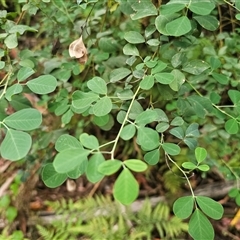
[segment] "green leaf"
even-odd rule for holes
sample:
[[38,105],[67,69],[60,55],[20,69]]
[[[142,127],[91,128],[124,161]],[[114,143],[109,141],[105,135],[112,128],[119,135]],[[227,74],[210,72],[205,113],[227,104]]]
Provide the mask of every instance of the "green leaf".
[[112,82],[112,83],[116,82],[125,78],[130,74],[131,74],[131,71],[129,69],[125,68],[119,68],[112,70],[109,77],[110,77],[110,82]]
[[197,167],[194,163],[190,162],[185,162],[182,164],[182,168],[183,167],[186,169],[193,170],[197,168]]
[[71,120],[74,114],[72,110],[71,109],[67,109],[69,110],[67,111],[62,115],[61,120],[63,124],[68,124]]
[[211,13],[211,11],[215,8],[215,4],[214,4],[210,2],[191,2],[191,3],[189,7],[190,10],[195,13],[199,15],[207,15]]
[[33,28],[26,25],[25,25],[17,24],[19,25],[15,25],[12,27],[11,28],[9,31],[9,33],[19,33],[21,35],[26,31],[37,32],[37,30]]
[[170,73],[166,73],[165,72],[161,73],[158,73],[154,75],[154,77],[156,80],[158,82],[162,84],[170,84],[174,79],[174,75]]
[[173,20],[166,24],[166,31],[167,31],[169,35],[174,36],[179,36],[183,35],[187,33],[191,30],[191,23],[189,19],[185,16],[182,16],[178,18]]
[[164,122],[169,122],[169,120],[166,114],[162,109],[156,108],[153,110],[156,111],[158,115],[159,119],[159,121]]
[[64,134],[60,136],[57,140],[55,144],[55,149],[59,152],[69,149],[83,149],[82,145],[81,144],[76,138],[72,136],[67,134]]
[[145,42],[145,40],[143,36],[138,32],[134,31],[129,31],[125,33],[124,38],[126,41],[132,44],[137,44]]
[[117,97],[122,100],[129,100],[133,98],[134,92],[133,94],[132,90],[128,89],[124,89],[123,91],[117,93]]
[[131,170],[137,172],[142,172],[146,170],[147,170],[148,167],[146,163],[140,160],[136,159],[129,159],[127,160],[126,160],[122,163],[126,166]]
[[184,196],[186,197],[181,197],[176,200],[173,205],[173,211],[176,216],[182,219],[186,219],[187,218],[192,214],[193,210],[194,202],[194,198],[191,196]]
[[84,160],[74,169],[69,172],[67,172],[67,176],[72,179],[78,179],[81,175],[85,173],[87,168],[88,162],[88,160],[86,159]]
[[139,52],[135,45],[133,45],[128,43],[123,47],[123,51],[124,55],[126,55],[139,56]]
[[115,199],[119,201],[121,203],[127,205],[131,204],[136,198],[137,198],[139,190],[139,187],[138,183],[130,171],[126,168],[124,168],[120,174],[115,182],[113,189],[113,194]]
[[202,196],[197,196],[195,197],[198,205],[203,212],[208,216],[213,219],[218,220],[222,218],[224,210],[222,205],[214,200],[208,197]]
[[0,69],[3,69],[5,66],[5,62],[4,61],[0,61]]
[[157,124],[156,129],[158,132],[162,132],[161,133],[166,131],[170,126],[167,122],[161,122]]
[[80,141],[84,147],[91,149],[98,149],[99,145],[98,139],[95,136],[87,134],[88,133],[82,133],[79,138],[80,140]]
[[230,196],[228,197],[235,198],[239,195],[240,192],[238,188],[232,188],[229,192],[228,194]]
[[198,146],[195,150],[195,156],[198,163],[200,163],[205,160],[207,156],[207,152],[206,149],[199,147]]
[[212,69],[214,69],[214,70],[219,68],[219,66],[220,68],[222,64],[220,60],[218,59],[220,58],[214,57],[210,57],[210,58],[209,62]]
[[184,121],[182,117],[178,116],[176,117],[171,121],[170,125],[173,126],[180,126],[184,124]]
[[174,13],[174,14],[165,15],[161,15],[161,13],[155,20],[155,24],[158,31],[162,34],[166,36],[171,35],[166,29],[166,25],[170,22],[180,16],[179,15],[179,14]]
[[172,14],[178,12],[183,9],[185,8],[185,4],[177,3],[171,4],[171,2],[168,3],[170,4],[163,5],[162,3],[160,10],[161,15],[167,15]]
[[200,134],[198,129],[199,125],[200,124],[194,123],[193,123],[189,125],[186,131],[185,136],[188,137],[199,137]]
[[101,163],[98,167],[98,172],[102,173],[104,175],[111,175],[118,171],[121,167],[122,166],[122,162],[120,160],[112,159],[110,160],[108,160]]
[[170,129],[169,133],[176,137],[180,139],[184,139],[184,134],[185,136],[184,131],[182,127],[176,127],[171,129]]
[[138,125],[142,125],[144,126],[158,120],[159,119],[158,116],[157,112],[151,109],[146,109],[146,110],[142,112],[136,117],[135,122]]
[[7,48],[12,49],[17,47],[18,45],[17,35],[18,34],[14,33],[9,35],[4,39],[4,43],[6,44]]
[[210,31],[215,31],[219,26],[219,22],[217,18],[214,16],[209,15],[205,16],[194,16],[193,18],[204,28]]
[[93,110],[93,114],[99,117],[102,116],[103,116],[109,113],[112,109],[112,102],[110,98],[106,96],[98,100],[97,101],[93,106],[92,108]]
[[35,129],[39,127],[42,122],[42,116],[40,112],[38,110],[30,108],[26,108],[16,112],[5,118],[3,122],[9,127],[12,128],[19,130],[23,130],[26,131]]
[[174,91],[178,91],[185,81],[185,75],[177,69],[175,69],[171,71],[171,73],[174,77],[173,81],[169,84],[170,88]]
[[223,85],[227,85],[229,82],[229,77],[223,74],[215,73],[213,71],[212,75],[214,79],[218,82]]
[[98,44],[100,49],[105,52],[110,53],[116,52],[116,51],[118,48],[117,43],[114,39],[110,38],[102,37],[101,39],[100,37]]
[[238,121],[235,119],[229,119],[225,124],[225,130],[230,134],[237,134],[239,130],[239,128]]
[[5,95],[5,98],[9,101],[13,100],[12,99],[12,96],[22,92],[23,88],[22,85],[21,85],[17,83],[7,88]]
[[107,88],[106,83],[102,78],[98,77],[95,77],[93,78],[87,82],[87,85],[89,89],[98,94],[107,94]]
[[180,153],[181,149],[178,145],[171,143],[163,143],[162,146],[165,152],[166,152],[170,155],[178,155]]
[[151,69],[151,74],[155,74],[163,71],[167,66],[167,64],[166,63],[159,60],[158,60],[156,65]]
[[75,91],[72,96],[72,104],[74,108],[79,109],[87,108],[87,107],[91,106],[92,103],[96,101],[99,97],[98,95],[92,92],[85,92],[87,93],[80,91]]
[[137,139],[138,144],[141,145],[142,148],[144,148],[144,150],[149,151],[154,149],[158,147],[159,145],[159,133],[154,130],[153,129],[141,126],[141,127],[138,128]]
[[71,171],[78,166],[84,161],[86,160],[89,153],[90,152],[86,150],[81,148],[72,148],[64,150],[57,154],[54,160],[53,165],[57,173],[66,173]]
[[188,97],[187,98],[187,99],[189,103],[192,107],[194,111],[199,118],[204,118],[208,111],[210,113],[214,111],[211,101],[208,98],[196,95],[192,95]]
[[65,113],[70,107],[71,106],[67,103],[69,102],[66,102],[62,101],[60,105],[56,108],[54,112],[55,112],[56,116],[59,116]]
[[51,75],[43,75],[27,82],[26,84],[32,92],[36,93],[37,94],[47,94],[52,92],[55,91],[55,90],[57,86],[57,81],[55,77]]
[[155,149],[155,150],[148,152],[144,155],[144,160],[150,165],[155,165],[159,162],[160,158],[160,153],[159,149]]
[[140,88],[144,90],[148,90],[152,88],[154,84],[154,77],[151,75],[147,76],[143,76],[145,77],[141,80],[140,84]]
[[188,137],[190,138],[184,138],[184,140],[183,140],[186,145],[192,150],[194,150],[196,148],[197,144],[197,140],[194,138]]
[[101,127],[102,126],[106,125],[108,122],[110,117],[108,113],[107,115],[102,116],[98,117],[99,116],[94,116],[93,119],[94,124],[96,124],[96,125]]
[[54,168],[52,163],[47,163],[43,168],[41,174],[42,179],[45,185],[50,188],[55,188],[61,185],[65,182],[67,178],[67,174],[64,173],[64,174],[57,173]]
[[130,15],[132,20],[135,20],[143,18],[148,16],[157,15],[157,10],[155,6],[151,1],[147,1],[144,0],[142,1],[137,2],[133,1],[129,1],[130,4],[135,13]]
[[19,82],[23,81],[25,80],[33,74],[36,72],[31,68],[29,67],[23,67],[21,68],[20,69],[17,74],[17,78]]
[[236,90],[229,90],[228,92],[228,96],[229,96],[231,100],[234,104],[236,107],[240,102],[240,91]]
[[191,60],[193,61],[189,61],[187,64],[186,63],[182,69],[184,71],[190,73],[194,75],[200,75],[202,73],[210,67],[208,63],[201,60]]
[[136,128],[135,125],[131,124],[128,124],[124,126],[120,134],[120,137],[124,140],[126,141],[132,139],[136,132]]
[[100,173],[98,170],[98,166],[102,164],[105,160],[102,154],[100,153],[96,153],[90,157],[86,171],[86,176],[89,181],[93,183],[95,183],[101,180],[104,176],[104,174]]
[[8,129],[7,133],[1,144],[0,149],[0,151],[2,158],[8,159],[12,161],[16,161],[21,159],[26,156],[30,149],[31,148],[32,140],[29,134],[19,131],[11,129]]
[[211,223],[203,213],[198,209],[196,209],[192,215],[189,222],[189,227],[188,231],[191,236],[194,240],[202,240],[204,239],[209,240],[213,240],[214,238],[214,230]]
[[132,119],[136,119],[137,116],[142,112],[143,112],[143,108],[141,104],[137,101],[136,100],[134,101],[129,114],[129,118]]
[[201,171],[205,172],[210,170],[210,167],[206,164],[202,164],[198,166],[197,169],[199,169]]

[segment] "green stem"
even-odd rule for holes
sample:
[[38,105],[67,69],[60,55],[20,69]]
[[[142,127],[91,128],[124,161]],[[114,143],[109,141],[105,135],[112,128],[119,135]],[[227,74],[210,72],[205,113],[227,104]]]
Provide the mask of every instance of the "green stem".
[[111,153],[111,159],[114,159],[114,154],[118,141],[120,137],[120,135],[126,122],[127,122],[128,118],[130,112],[135,99],[140,89],[140,87],[138,87],[134,95],[130,104],[127,112],[122,124],[120,129],[114,141],[114,143]]
[[174,160],[172,160],[170,156],[166,153],[165,154],[172,163],[179,169],[186,179],[190,189],[192,196],[195,197],[195,195],[191,186],[191,184],[186,174],[178,165]]

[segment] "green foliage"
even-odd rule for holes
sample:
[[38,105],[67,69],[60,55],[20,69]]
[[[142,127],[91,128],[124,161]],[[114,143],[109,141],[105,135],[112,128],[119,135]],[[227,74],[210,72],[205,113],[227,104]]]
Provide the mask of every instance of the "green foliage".
[[[179,218],[170,215],[170,208],[164,203],[160,203],[153,207],[152,208],[149,199],[144,201],[141,208],[138,212],[132,212],[130,208],[126,208],[123,213],[123,207],[118,202],[113,202],[110,198],[102,197],[80,200],[75,202],[63,200],[60,202],[49,203],[57,214],[61,214],[61,219],[53,221],[51,225],[43,226],[37,224],[38,233],[44,240],[53,239],[65,239],[81,237],[88,237],[92,239],[118,239],[127,238],[132,240],[141,238],[152,239],[152,235],[154,231],[157,231],[158,236],[165,239],[172,239],[177,237],[187,231],[187,224],[182,222]],[[99,212],[95,212],[97,208]]]
[[190,235],[195,239],[214,239],[214,230],[210,222],[206,216],[216,219],[221,219],[224,211],[222,205],[215,201],[210,198],[202,196],[185,196],[187,197],[182,197],[176,200],[173,207],[174,214],[180,218],[185,219],[190,217],[189,226],[188,230]]
[[[0,84],[0,153],[2,157],[11,161],[37,159],[43,163],[41,175],[45,184],[51,188],[59,186],[68,178],[76,179],[85,174],[90,182],[95,183],[102,180],[104,176],[116,175],[113,191],[114,198],[124,204],[131,204],[138,196],[139,184],[135,178],[135,172],[145,172],[148,166],[165,162],[169,170],[164,175],[167,189],[171,189],[169,172],[177,171],[185,178],[192,193],[192,197],[180,198],[175,202],[175,213],[184,218],[191,216],[189,233],[195,239],[214,239],[213,227],[206,216],[216,219],[221,217],[220,207],[209,199],[195,196],[188,178],[189,172],[205,173],[215,166],[227,176],[238,178],[240,173],[234,153],[239,147],[240,100],[239,81],[239,28],[233,24],[232,29],[225,31],[221,17],[221,7],[227,4],[239,20],[239,3],[222,2],[209,0],[199,1],[156,1],[156,5],[151,0],[131,1],[75,1],[31,1],[18,3],[14,15],[6,10],[0,10],[1,41],[0,60],[1,77]],[[80,34],[88,51],[89,59],[85,61],[70,59],[67,48]],[[25,41],[30,36],[37,40],[35,47]],[[233,152],[229,163],[218,161]],[[39,228],[43,235],[50,235],[43,228]],[[238,194],[232,194],[239,204]],[[50,124],[47,120],[50,115],[53,119]],[[183,207],[186,211],[182,213],[178,206]],[[177,183],[171,188],[176,192]],[[102,219],[104,227],[109,223]],[[17,49],[17,57],[13,53]],[[211,204],[217,211],[213,211]],[[7,5],[3,0],[3,6]]]

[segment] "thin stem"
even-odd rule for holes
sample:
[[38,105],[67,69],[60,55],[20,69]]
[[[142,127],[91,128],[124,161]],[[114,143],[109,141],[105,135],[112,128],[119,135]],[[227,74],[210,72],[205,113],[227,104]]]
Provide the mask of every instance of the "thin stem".
[[[229,114],[225,111],[221,109],[221,106],[218,106],[212,103],[213,108],[214,107],[225,115],[233,119],[235,119],[235,117],[233,117],[233,116]],[[188,81],[187,80],[188,83],[192,88],[199,96],[203,97],[203,96],[192,84]]]
[[140,89],[140,87],[138,87],[134,95],[130,104],[127,112],[122,124],[118,133],[114,141],[114,143],[111,153],[111,159],[114,159],[114,154],[118,141],[120,137],[120,135],[124,126],[128,119],[129,114],[130,112],[135,99]]
[[165,153],[168,158],[179,170],[180,171],[181,171],[187,181],[188,184],[191,192],[192,196],[195,197],[195,195],[192,188],[191,184],[185,172],[179,167],[177,163],[174,163],[176,162],[172,159],[171,158],[167,153]]
[[0,96],[0,99],[3,97],[6,92],[9,80],[12,73],[13,72],[9,72],[9,73],[5,75],[5,76],[2,80],[0,84],[3,83],[3,82],[6,78],[6,81],[4,85],[4,88]]

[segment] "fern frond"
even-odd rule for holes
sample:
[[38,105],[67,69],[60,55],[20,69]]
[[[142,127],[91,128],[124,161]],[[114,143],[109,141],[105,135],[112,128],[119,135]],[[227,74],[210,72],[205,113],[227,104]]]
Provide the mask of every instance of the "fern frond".
[[52,239],[54,235],[54,230],[51,230],[44,227],[40,225],[36,225],[39,235],[45,240],[52,240]]

